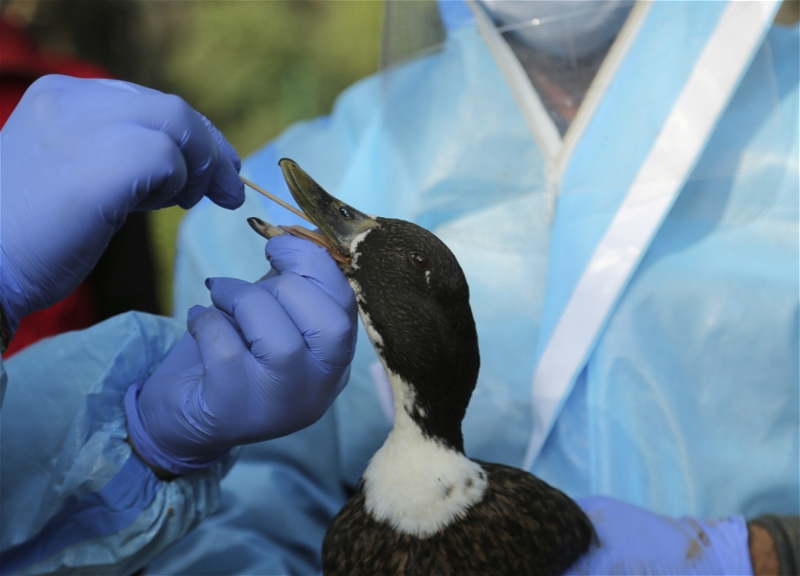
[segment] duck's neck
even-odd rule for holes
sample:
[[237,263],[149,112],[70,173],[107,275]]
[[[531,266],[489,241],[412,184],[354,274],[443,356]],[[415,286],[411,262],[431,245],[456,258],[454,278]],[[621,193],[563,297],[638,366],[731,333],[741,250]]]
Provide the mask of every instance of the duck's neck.
[[383,446],[374,456],[364,474],[364,485],[367,511],[378,520],[388,521],[399,531],[421,537],[430,536],[464,515],[469,508],[481,500],[488,483],[486,474],[478,464],[464,456],[460,415],[455,425],[438,422],[437,411],[430,406],[421,404],[414,387],[387,369],[394,398],[395,414],[394,426]]
[[442,447],[464,455],[462,424],[466,406],[455,405],[447,392],[452,387],[442,383],[440,389],[442,394],[436,398],[429,398],[419,392],[419,388],[413,384],[405,382],[402,378],[387,369],[387,374],[392,390],[395,416],[394,428],[398,434],[406,434],[410,429]]

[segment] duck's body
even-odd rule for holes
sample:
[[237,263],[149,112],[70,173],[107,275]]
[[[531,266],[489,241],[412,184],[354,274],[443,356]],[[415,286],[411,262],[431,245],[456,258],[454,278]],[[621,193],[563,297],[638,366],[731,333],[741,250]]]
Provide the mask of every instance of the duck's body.
[[294,197],[336,249],[351,260],[343,269],[355,293],[362,321],[387,374],[394,396],[395,420],[391,434],[369,464],[356,493],[333,520],[323,543],[323,571],[326,575],[449,574],[560,574],[589,547],[594,531],[588,518],[568,496],[526,472],[506,466],[470,460],[464,453],[461,423],[477,380],[480,362],[477,334],[469,302],[469,286],[455,257],[435,235],[409,222],[368,216],[330,196],[292,161],[281,160],[282,170]]
[[479,503],[468,509],[464,517],[426,538],[400,532],[387,521],[378,521],[367,511],[365,490],[363,484],[335,518],[329,528],[323,544],[323,573],[329,576],[367,574],[515,575],[552,575],[561,573],[587,548],[592,532],[591,525],[574,502],[565,495],[534,476],[517,469],[497,464],[477,462],[487,474],[488,487]]

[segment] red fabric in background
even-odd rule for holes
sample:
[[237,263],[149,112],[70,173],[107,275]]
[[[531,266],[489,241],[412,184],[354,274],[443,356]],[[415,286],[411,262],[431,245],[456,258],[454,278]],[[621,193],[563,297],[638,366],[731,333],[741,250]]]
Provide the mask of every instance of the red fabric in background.
[[[22,30],[4,20],[0,20],[0,128],[4,124],[28,87],[39,77],[49,74],[61,74],[86,78],[111,78],[110,74],[101,67],[72,58],[52,55],[41,52],[34,41]],[[100,320],[91,284],[85,281],[66,298],[55,305],[22,318],[18,329],[3,358],[7,358],[20,350],[42,338],[67,331],[85,328]]]

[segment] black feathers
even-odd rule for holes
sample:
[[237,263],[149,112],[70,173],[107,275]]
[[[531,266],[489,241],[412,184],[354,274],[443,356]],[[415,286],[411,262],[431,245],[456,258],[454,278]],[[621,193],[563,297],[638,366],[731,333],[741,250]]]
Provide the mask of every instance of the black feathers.
[[[389,370],[414,387],[414,403],[408,412],[425,436],[452,450],[463,453],[461,423],[477,380],[480,363],[477,334],[469,302],[469,289],[462,270],[452,252],[430,232],[405,221],[377,218],[379,225],[368,232],[355,249],[353,268],[346,273],[356,289],[360,309],[380,338],[373,344]],[[481,501],[466,510],[466,514],[430,537],[422,538],[396,530],[386,521],[377,521],[367,511],[364,485],[333,520],[323,544],[323,572],[328,576],[359,574],[452,574],[456,575],[559,574],[588,548],[594,531],[588,518],[570,498],[527,472],[497,464],[481,463],[490,481]]]
[[[469,288],[462,270],[452,252],[434,235],[419,226],[400,220],[376,218],[380,226],[370,230],[357,246],[353,269],[345,274],[358,285],[357,292],[359,307],[368,317],[375,331],[381,336],[383,345],[376,346],[388,369],[414,384],[418,410],[411,415],[425,432],[436,437],[452,448],[463,452],[461,424],[476,382],[480,364],[477,332],[469,303]],[[426,267],[418,266],[419,258],[425,258]]]

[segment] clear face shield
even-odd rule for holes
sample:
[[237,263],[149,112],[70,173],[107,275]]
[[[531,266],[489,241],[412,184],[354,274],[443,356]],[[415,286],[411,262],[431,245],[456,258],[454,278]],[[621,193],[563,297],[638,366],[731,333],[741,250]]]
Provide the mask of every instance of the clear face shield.
[[423,0],[410,2],[387,0],[381,62],[384,70],[402,62],[432,54],[441,49],[448,31],[475,20],[476,12],[480,12],[507,44],[521,65],[537,92],[561,136],[566,132],[599,68],[632,9],[634,0],[477,0],[467,3],[448,1]]
[[[399,190],[394,196],[398,213],[430,227],[459,213],[466,213],[523,193],[547,195],[551,214],[555,196],[552,165],[564,136],[615,39],[632,10],[632,0],[588,1],[428,0],[386,0],[380,79],[382,133],[386,139],[382,160],[409,179],[408,186],[425,193],[408,206],[408,194]],[[520,87],[509,83],[503,64],[492,61],[497,55],[486,49],[488,35],[495,37],[518,72]],[[471,139],[475,145],[490,138],[506,139],[492,147],[494,157],[472,158],[465,152]],[[435,168],[434,163],[448,169],[460,165],[459,186],[436,186],[442,171]],[[529,137],[532,129],[540,151],[533,160],[515,144],[515,139]],[[505,163],[528,164],[536,182],[519,180],[518,170],[506,170]],[[537,101],[535,114],[526,109],[525,99]],[[507,114],[509,108],[517,108],[523,119]],[[517,122],[510,132],[500,125]],[[497,126],[492,135],[486,126]]]
[[[585,124],[595,121],[597,104],[607,96],[602,92],[618,76],[616,65],[641,47],[633,40],[657,8],[662,23],[644,32],[652,36],[648,56],[629,66],[626,91],[640,95],[627,117],[619,114],[608,125],[615,125],[610,144],[621,131],[646,129],[643,124],[664,123],[670,103],[660,118],[650,105],[686,79],[674,74],[676,58],[685,58],[688,71],[701,51],[681,50],[682,44],[706,42],[693,37],[699,28],[701,36],[713,3],[674,2],[668,3],[635,2],[631,0],[386,0],[380,80],[382,132],[388,137],[394,163],[401,157],[420,166],[436,162],[451,166],[463,160],[455,151],[458,138],[467,139],[487,132],[486,127],[498,124],[494,133],[498,139],[514,137],[501,133],[495,109],[511,107],[498,92],[510,90],[538,144],[545,162],[540,174],[553,201],[560,188],[561,178],[577,141],[585,135]],[[778,88],[770,60],[772,38],[766,37],[755,59],[774,88],[760,95],[765,112],[778,108]],[[457,198],[436,199],[437,209],[462,211],[479,202],[466,193]],[[719,178],[719,164],[700,162],[688,179],[708,179],[710,170]],[[489,45],[494,64],[470,51],[469,40]],[[504,52],[520,73],[508,72],[497,52]],[[493,66],[503,73],[502,86],[496,87]],[[451,57],[453,66],[434,65],[433,60]],[[430,175],[416,177],[415,187],[432,180]],[[571,129],[580,109],[584,110],[580,124]],[[465,167],[466,190],[473,179]],[[439,126],[452,135],[436,134]],[[451,134],[460,125],[463,134]],[[500,189],[515,188],[512,181]],[[451,48],[460,41],[460,52]],[[622,181],[606,184],[625,186]],[[782,23],[782,11],[776,22]]]
[[630,0],[549,1],[545,0],[485,0],[481,4],[496,25],[497,29],[517,57],[562,136],[567,130],[583,100],[590,85],[607,55],[612,44],[627,18],[634,3]]

